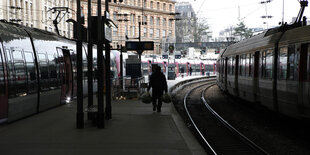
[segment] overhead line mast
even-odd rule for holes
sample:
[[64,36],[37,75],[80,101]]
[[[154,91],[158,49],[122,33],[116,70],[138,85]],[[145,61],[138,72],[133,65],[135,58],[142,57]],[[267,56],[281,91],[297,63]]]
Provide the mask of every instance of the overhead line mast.
[[273,17],[274,16],[268,15],[267,4],[268,3],[269,3],[273,0],[268,0],[266,1],[261,1],[260,4],[265,4],[265,8],[266,12],[265,16],[261,16],[261,18],[266,19],[266,22],[263,23],[266,24],[267,27],[266,27],[268,30],[268,19]]

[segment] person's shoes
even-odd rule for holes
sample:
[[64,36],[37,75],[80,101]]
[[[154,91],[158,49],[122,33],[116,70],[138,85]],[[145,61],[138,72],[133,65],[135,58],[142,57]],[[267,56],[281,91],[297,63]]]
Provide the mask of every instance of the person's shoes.
[[153,111],[156,111],[156,107],[153,107]]
[[157,112],[161,112],[161,109],[157,109]]

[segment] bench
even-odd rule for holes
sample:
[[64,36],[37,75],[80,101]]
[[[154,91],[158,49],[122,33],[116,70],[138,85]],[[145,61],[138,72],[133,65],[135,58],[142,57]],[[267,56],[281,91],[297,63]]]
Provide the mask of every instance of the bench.
[[92,120],[92,124],[95,125],[96,125],[97,121],[98,110],[98,106],[96,105],[92,105],[89,107],[85,108],[85,112],[89,113],[88,114],[88,119],[91,120]]

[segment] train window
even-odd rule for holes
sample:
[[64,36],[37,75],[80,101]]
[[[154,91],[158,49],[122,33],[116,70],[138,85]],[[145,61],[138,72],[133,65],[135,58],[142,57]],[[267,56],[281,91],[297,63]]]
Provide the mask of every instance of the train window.
[[255,53],[254,53],[252,54],[251,55],[251,59],[250,72],[250,76],[253,77],[254,76],[255,68]]
[[[6,66],[7,72],[8,76],[7,74],[8,80],[8,86],[9,88],[13,88],[14,87],[13,80],[13,64],[11,56],[11,53],[9,49],[6,49],[5,52],[5,56],[7,64]],[[10,98],[15,96],[16,95],[15,90],[16,89],[8,89],[9,97]]]
[[5,81],[4,74],[5,76],[4,71],[4,67],[3,64],[4,66],[2,59],[2,55],[1,57],[2,53],[0,48],[0,95],[5,95]]
[[48,66],[46,56],[44,53],[39,53],[38,56],[39,58],[40,72],[41,79],[48,79]]
[[14,62],[13,64],[15,72],[15,77],[14,75],[15,82],[14,87],[16,95],[17,96],[22,96],[26,95],[27,90],[26,85],[26,81],[27,79],[25,66],[23,57],[22,52],[23,51],[18,50],[14,50],[12,51],[13,61]]
[[57,78],[56,63],[56,55],[50,55],[49,53],[48,57],[49,67],[48,66],[50,78],[55,79]]
[[244,76],[245,74],[245,67],[246,55],[245,54],[240,56],[240,60],[239,67],[240,65],[239,70],[239,74],[240,76]]
[[279,74],[279,79],[286,80],[287,76],[287,70],[288,54],[288,49],[287,47],[283,47],[278,51],[280,51],[279,56],[279,69],[278,69],[279,71],[278,76]]
[[249,76],[250,70],[250,57],[251,59],[250,54],[246,54],[245,57],[245,76]]
[[26,69],[27,67],[29,81],[31,81],[36,80],[35,71],[35,67],[33,55],[31,52],[24,52],[26,63]]
[[31,52],[27,52],[25,51],[24,53],[25,57],[27,72],[28,85],[27,90],[28,88],[28,93],[33,93],[37,91],[36,84],[36,73],[34,59],[33,54]]
[[231,72],[231,57],[228,57],[227,60],[227,74],[229,74],[230,76]]
[[262,77],[264,78],[268,78],[266,79],[272,78],[272,71],[273,65],[272,67],[273,61],[273,50],[269,49],[270,50],[263,51],[262,56]]
[[200,67],[197,63],[196,66],[196,72],[200,72]]
[[307,58],[307,64],[308,62],[307,66],[308,80],[310,80],[310,45],[308,45],[308,49]]
[[247,70],[247,76],[250,76],[248,77],[252,76],[252,72],[253,68],[252,70],[253,66],[253,54],[251,53],[247,55],[247,63],[248,61],[247,65],[248,63]]
[[295,45],[290,45],[288,48],[288,60],[287,71],[287,75],[288,73],[287,77],[289,80],[293,80],[294,78],[295,62]]
[[235,63],[235,58],[236,57],[232,56],[231,65],[232,63],[231,70],[231,74],[234,75],[235,71],[235,65],[236,61]]
[[88,68],[87,64],[88,66],[87,62],[88,64],[87,57],[87,52],[86,54],[87,50],[83,45],[82,60],[83,64],[82,62],[83,74],[83,81],[87,81],[87,77],[88,79],[87,75],[89,74],[87,74],[88,70]]

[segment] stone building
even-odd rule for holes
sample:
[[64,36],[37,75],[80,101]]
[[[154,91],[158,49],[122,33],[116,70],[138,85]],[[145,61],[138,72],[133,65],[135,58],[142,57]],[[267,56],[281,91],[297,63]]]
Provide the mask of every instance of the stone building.
[[176,42],[181,43],[195,42],[194,41],[194,31],[196,27],[195,26],[197,21],[196,19],[196,15],[192,6],[189,2],[179,2],[181,3],[176,3],[175,7],[176,11],[176,12],[181,13],[176,17],[182,19],[178,21],[176,23]]
[[[56,16],[56,12],[53,13],[53,10],[50,10],[54,7],[65,7],[72,8],[72,0],[0,0],[0,19],[12,22],[31,27],[33,27],[45,30],[52,32],[55,32],[55,28],[53,24],[53,20],[54,20]],[[72,38],[72,24],[66,22],[66,20],[72,18],[72,12],[74,11],[69,11],[69,13],[65,14],[61,21],[59,22],[58,26],[60,35],[67,36],[65,37]]]
[[[160,44],[162,40],[168,38],[168,37],[175,38],[175,1],[173,0],[124,0],[121,4],[118,0],[115,2],[112,0],[109,4],[109,10],[110,18],[119,28],[113,28],[112,33],[112,48],[116,48],[118,44],[119,45],[125,45],[126,38],[131,41],[138,41],[139,33],[139,21],[140,23],[141,41],[154,41],[154,51],[145,51],[144,54],[148,53],[151,54],[160,54],[162,50]],[[87,26],[87,11],[88,7],[87,4],[87,0],[82,0],[81,4],[82,8],[82,14],[85,15],[85,26]],[[95,16],[97,15],[97,0],[92,0],[92,15]],[[104,14],[104,4],[106,3],[102,0],[102,14]],[[77,7],[73,4],[73,8]]]

